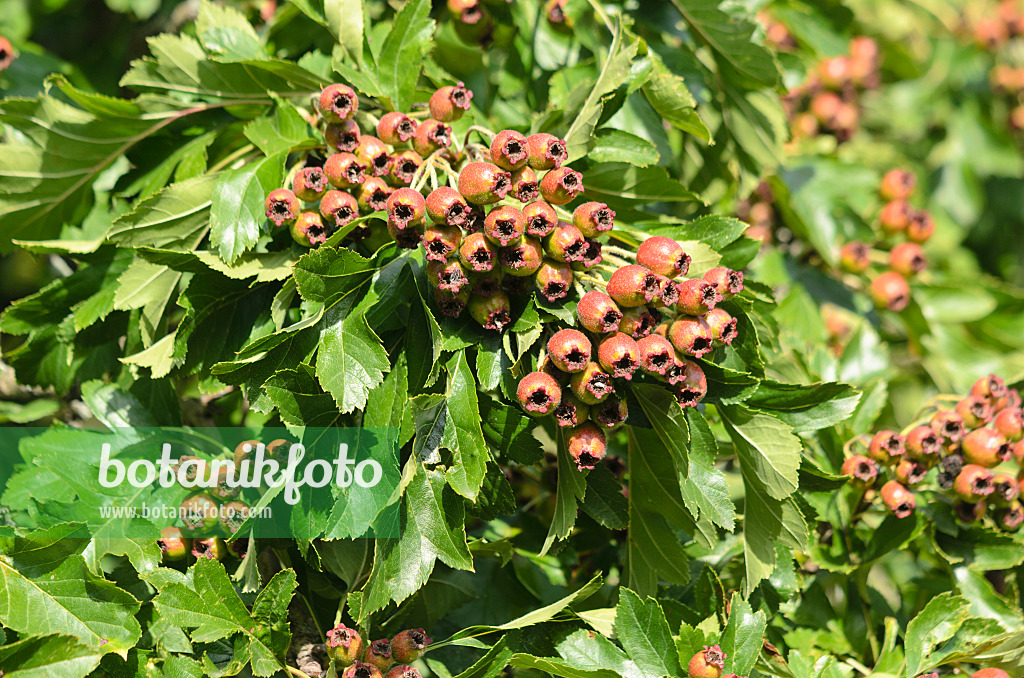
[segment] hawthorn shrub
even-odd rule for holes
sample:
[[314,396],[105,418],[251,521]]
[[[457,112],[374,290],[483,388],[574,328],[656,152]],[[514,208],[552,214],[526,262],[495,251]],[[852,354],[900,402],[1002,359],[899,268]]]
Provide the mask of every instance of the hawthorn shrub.
[[[697,0],[633,3],[532,0],[204,2],[111,4],[115,23],[148,38],[115,87],[109,71],[127,46],[78,62],[49,35],[62,16],[16,7],[0,25],[0,173],[3,268],[13,282],[0,315],[3,521],[0,525],[0,676],[202,676],[615,676],[1024,676],[1021,383],[1024,372],[1019,254],[1021,218],[1021,8],[1008,0],[929,10],[900,3],[842,7],[776,1],[752,8]],[[299,443],[350,440],[379,451],[381,490],[316,491],[257,481],[238,488],[230,464],[287,463]],[[107,483],[110,455],[125,470],[164,435],[186,446],[169,483]],[[171,509],[168,519],[111,512],[135,504]]]

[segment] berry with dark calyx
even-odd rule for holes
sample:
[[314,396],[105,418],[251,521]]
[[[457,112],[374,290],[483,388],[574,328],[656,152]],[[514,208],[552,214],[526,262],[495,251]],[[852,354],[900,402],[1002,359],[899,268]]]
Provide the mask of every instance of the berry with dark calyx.
[[[663,381],[673,386],[680,384],[686,381],[688,364],[692,363],[684,355],[673,347],[672,358],[672,362],[666,370],[663,376],[657,375],[652,375],[660,381]],[[655,337],[661,335],[651,335]]]
[[508,275],[521,278],[534,275],[540,268],[544,260],[543,250],[539,240],[528,236],[522,236],[501,249],[499,256],[499,261],[502,271]]
[[934,222],[930,214],[925,211],[919,210],[911,213],[906,231],[906,235],[907,239],[915,243],[922,244],[928,241],[934,232]]
[[1006,531],[1013,532],[1018,530],[1024,522],[1024,505],[1018,501],[1008,507],[997,510],[993,516],[998,527]]
[[432,261],[446,261],[456,251],[462,240],[462,232],[458,227],[432,224],[425,230],[422,242],[426,255],[426,259]]
[[390,168],[387,176],[387,180],[394,185],[403,186],[408,186],[412,181],[423,162],[423,158],[415,151],[409,150],[393,154],[391,158]]
[[949,444],[954,444],[962,440],[965,434],[965,427],[964,422],[960,415],[955,412],[943,410],[933,414],[929,422],[929,426],[945,439]]
[[589,291],[581,298],[577,305],[576,316],[581,326],[594,333],[605,334],[617,331],[623,314],[611,297],[601,291]]
[[356,149],[353,153],[372,176],[382,177],[388,174],[391,160],[387,146],[379,138],[364,134],[360,139]]
[[592,406],[604,400],[614,392],[614,386],[609,375],[603,371],[598,363],[590,362],[581,370],[573,373],[569,383],[575,396],[585,403]]
[[649,269],[656,274],[672,278],[687,274],[692,259],[683,250],[682,246],[674,240],[661,236],[653,236],[642,242],[637,250],[636,257],[637,263]]
[[607,293],[620,306],[629,308],[643,305],[653,301],[660,291],[660,284],[656,275],[644,266],[636,265],[628,265],[619,268],[611,275],[607,287]]
[[406,228],[410,226],[415,226],[423,222],[425,218],[426,208],[425,200],[421,193],[409,188],[399,188],[390,195],[387,202],[388,219],[400,228]]
[[620,332],[616,332],[603,339],[598,346],[598,361],[601,367],[615,378],[631,379],[638,366],[639,354],[637,343],[632,337]]
[[327,240],[330,231],[324,224],[319,213],[306,211],[301,213],[291,225],[290,230],[293,240],[300,245],[306,247],[311,247],[322,244]]
[[464,237],[459,248],[459,255],[461,260],[466,267],[475,272],[485,272],[493,270],[498,259],[499,248],[481,233],[472,233]]
[[948,471],[944,470],[940,470],[936,477],[936,481],[939,487],[947,490],[952,488],[954,484],[956,476]]
[[905,199],[909,197],[913,194],[916,184],[916,177],[911,171],[900,168],[896,168],[887,172],[882,179],[879,189],[880,196],[885,200]]
[[1019,408],[1005,408],[997,413],[993,420],[993,425],[1008,441],[1015,442],[1024,438],[1024,411]]
[[427,264],[426,269],[427,279],[437,288],[457,294],[470,283],[462,264],[457,260],[451,260],[446,262],[432,261]]
[[972,674],[971,678],[1011,678],[1011,676],[1004,671],[996,668],[984,668]]
[[587,421],[572,430],[567,437],[567,449],[572,459],[576,462],[578,470],[593,469],[596,464],[606,456],[607,448],[605,433],[593,422]]
[[429,99],[429,108],[431,116],[435,121],[450,122],[460,119],[470,107],[473,93],[465,88],[464,82],[459,82],[453,86],[443,86],[436,90]]
[[580,231],[572,224],[560,221],[544,239],[544,245],[545,253],[551,258],[565,263],[583,261],[587,253],[588,245]]
[[585,246],[582,260],[572,262],[571,266],[575,270],[587,270],[601,263],[603,259],[602,254],[602,242],[585,237],[584,242]]
[[967,433],[961,444],[962,455],[967,463],[992,468],[1008,460],[1011,456],[1009,444],[1003,435],[994,430],[987,428],[980,428]]
[[401,664],[408,664],[422,658],[427,650],[427,646],[433,641],[426,634],[423,628],[404,630],[391,639],[391,645],[394,660]]
[[551,303],[566,297],[573,284],[574,275],[571,267],[567,264],[549,259],[544,259],[535,275],[535,282],[540,294]]
[[479,205],[488,205],[499,201],[504,198],[511,188],[511,174],[491,163],[473,162],[467,164],[460,172],[458,180],[458,190],[469,202]]
[[422,676],[416,668],[406,665],[399,665],[391,668],[386,675],[385,678],[422,678]]
[[335,190],[329,190],[321,199],[319,208],[322,218],[328,223],[332,224],[336,227],[343,227],[359,216],[359,206],[356,198],[346,192]]
[[365,648],[363,662],[375,666],[381,671],[387,671],[394,662],[392,658],[392,649],[388,639],[380,639],[372,642]]
[[714,285],[716,290],[720,296],[720,300],[728,300],[743,291],[744,287],[744,278],[742,272],[733,270],[726,267],[716,267],[706,272],[703,277],[704,281]]
[[563,372],[574,373],[584,370],[590,362],[592,351],[592,345],[589,339],[582,332],[572,329],[563,329],[552,335],[547,344],[547,353],[552,362]]
[[870,248],[862,242],[856,241],[852,241],[844,244],[840,253],[840,267],[845,271],[850,273],[859,274],[867,270],[870,265]]
[[868,456],[875,461],[883,465],[891,465],[896,463],[903,455],[905,451],[905,440],[903,436],[888,430],[883,430],[876,433],[871,440],[868,451]]
[[705,321],[711,329],[712,333],[714,346],[731,345],[734,340],[738,337],[738,332],[737,327],[738,321],[726,311],[720,307],[716,307],[704,316]]
[[994,504],[1003,506],[1008,505],[1017,500],[1020,495],[1020,486],[1018,481],[1015,477],[1008,473],[996,473],[993,477],[993,484],[994,490],[991,498]]
[[434,297],[440,311],[445,317],[459,317],[466,308],[471,293],[468,286],[461,290],[458,294],[452,294],[450,291],[434,288]]
[[665,376],[668,369],[675,363],[675,348],[669,340],[657,334],[653,334],[644,337],[637,341],[638,367],[646,373],[652,375]]
[[973,502],[980,501],[988,497],[994,492],[993,473],[985,467],[971,464],[965,464],[954,481],[954,490],[963,500]]
[[562,398],[562,389],[556,380],[546,372],[536,371],[527,375],[520,380],[517,389],[517,398],[521,407],[532,417],[541,417],[550,414],[560,405]]
[[363,639],[357,631],[348,627],[344,623],[340,623],[326,632],[326,651],[331,660],[341,667],[346,667],[355,664],[362,654],[364,647]]
[[458,21],[464,24],[475,24],[480,23],[484,16],[484,11],[480,4],[480,0],[447,0],[447,6],[450,13],[456,17]]
[[969,395],[985,397],[992,399],[998,399],[1007,395],[1008,389],[1003,379],[993,373],[979,379],[972,385]]
[[890,480],[883,485],[881,489],[880,494],[884,503],[888,509],[896,518],[901,519],[908,517],[913,513],[916,507],[916,502],[913,493],[901,484],[894,480]]
[[414,137],[417,129],[417,123],[405,114],[397,111],[387,113],[383,115],[377,125],[377,136],[386,143],[394,145],[406,142]]
[[956,407],[956,411],[960,416],[965,427],[970,429],[977,428],[986,424],[992,419],[993,413],[989,399],[983,396],[969,396],[959,401]]
[[536,170],[547,170],[560,167],[568,158],[565,141],[547,133],[538,133],[528,137],[527,142],[529,158],[528,163],[530,167]]
[[1023,403],[1020,394],[1017,389],[1008,389],[1006,394],[1002,397],[993,400],[993,411],[997,413],[1007,408],[1016,409],[1021,409]]
[[195,559],[203,558],[220,561],[227,557],[228,553],[228,548],[222,539],[218,537],[211,537],[207,538],[194,540],[191,553]]
[[0,73],[10,67],[17,55],[17,53],[8,39],[0,35]]
[[556,30],[560,32],[567,33],[571,32],[573,25],[573,20],[565,11],[567,0],[547,0],[544,6],[543,12],[551,26]]
[[869,291],[874,304],[879,308],[886,308],[894,312],[900,312],[906,308],[910,300],[910,289],[904,277],[895,271],[887,271],[880,274],[871,281]]
[[510,171],[518,170],[526,166],[529,158],[526,137],[517,131],[506,129],[495,135],[490,146],[490,157],[492,162],[503,169]]
[[628,417],[628,408],[625,401],[616,397],[612,397],[601,403],[593,408],[591,416],[591,420],[606,431],[610,431],[615,430],[625,423]]
[[638,307],[627,308],[622,310],[622,318],[619,324],[619,330],[631,336],[635,339],[639,339],[648,336],[659,322],[660,313],[645,306],[636,306]]
[[575,397],[570,390],[563,391],[562,403],[553,411],[555,420],[559,427],[576,427],[589,419],[590,407]]
[[416,152],[425,157],[440,148],[446,148],[452,145],[452,131],[450,126],[437,120],[429,119],[420,123],[413,140],[413,147]]
[[323,89],[318,101],[318,108],[322,117],[329,122],[339,122],[353,117],[358,109],[358,98],[354,90],[347,86],[339,84],[332,84]]
[[387,222],[387,231],[390,236],[398,246],[404,249],[417,249],[422,241],[422,233],[415,227],[411,227],[403,228],[398,224],[389,219]]
[[684,354],[698,358],[702,357],[712,350],[714,337],[711,329],[701,317],[690,317],[684,316],[673,322],[669,329],[668,337],[677,350]]
[[940,462],[941,468],[954,476],[959,475],[964,465],[964,460],[962,456],[958,454],[951,454],[942,458]]
[[467,306],[471,317],[479,323],[483,328],[501,332],[511,321],[511,310],[507,295],[502,290],[497,290],[488,297],[482,297],[475,294],[471,296]]
[[679,299],[677,305],[678,310],[685,314],[695,316],[703,315],[713,310],[722,298],[714,283],[701,279],[688,279],[678,283]]
[[905,441],[906,452],[910,458],[929,465],[935,461],[942,450],[942,439],[930,426],[921,425],[912,429],[906,434]]
[[557,214],[553,207],[549,204],[543,201],[534,201],[525,206],[522,210],[526,224],[527,233],[537,237],[543,237],[551,233],[559,222]]
[[339,123],[331,123],[326,126],[324,132],[325,139],[329,147],[335,151],[348,152],[354,152],[358,146],[361,134],[360,130],[356,122],[352,118]]
[[427,214],[433,222],[453,226],[462,226],[466,224],[469,209],[469,205],[459,192],[450,187],[444,186],[434,190],[426,197],[426,206]]
[[323,170],[318,167],[307,167],[298,171],[293,178],[292,187],[292,191],[299,200],[306,202],[312,202],[317,200],[324,194],[327,189],[327,180]]
[[581,204],[573,211],[573,223],[586,237],[591,238],[597,237],[601,233],[613,230],[614,224],[615,212],[609,208],[606,204],[592,201]]
[[336,188],[348,189],[355,188],[365,180],[365,167],[355,155],[351,153],[339,152],[328,157],[324,165],[324,171],[329,182]]
[[894,472],[895,479],[905,486],[910,487],[920,484],[924,479],[928,471],[927,467],[915,460],[908,458],[903,458],[897,465]]
[[376,212],[385,210],[387,206],[387,200],[395,190],[379,177],[367,177],[363,183],[356,189],[356,197],[360,210],[366,212]]
[[874,461],[863,455],[854,455],[845,459],[841,469],[841,474],[851,476],[850,482],[855,486],[861,488],[867,488],[873,485],[879,476],[879,471],[878,466]]
[[719,645],[707,646],[705,645],[702,650],[693,655],[688,664],[688,678],[721,678],[724,668],[724,663],[727,656],[721,649]]
[[238,531],[250,515],[250,507],[245,503],[241,501],[235,500],[226,503],[220,507],[219,522],[228,535],[231,535]]
[[953,513],[959,521],[966,523],[973,523],[982,519],[985,513],[987,507],[986,502],[982,501],[974,502],[969,502],[962,500],[958,500],[953,503]]
[[707,379],[701,367],[695,362],[684,359],[680,360],[677,355],[677,366],[682,367],[682,379],[677,380],[670,389],[681,407],[696,407],[707,393]]
[[226,466],[221,466],[218,470],[214,486],[209,491],[214,500],[221,501],[235,496],[241,491],[239,486],[232,487],[229,481],[229,476],[237,475],[233,471]]
[[533,169],[527,166],[521,168],[512,172],[511,177],[512,182],[511,191],[511,195],[521,203],[531,203],[537,200],[540,194],[539,187],[539,182]]
[[161,551],[163,562],[174,562],[182,560],[188,555],[191,550],[191,539],[184,536],[179,528],[171,526],[162,529],[157,544]]
[[895,200],[886,204],[881,211],[879,217],[879,222],[883,232],[889,235],[894,235],[905,231],[909,224],[913,211],[909,204],[904,200]]
[[268,195],[265,205],[267,218],[279,227],[294,222],[301,211],[301,205],[299,200],[290,189],[275,189]]
[[342,678],[383,678],[383,674],[379,668],[373,664],[365,663],[361,661],[357,661],[347,667],[342,674]]
[[540,181],[539,185],[541,194],[544,200],[554,205],[564,205],[570,202],[583,192],[583,176],[578,172],[566,167],[561,167],[547,171]]
[[525,219],[521,211],[512,206],[505,205],[493,208],[487,215],[485,219],[484,232],[485,236],[493,242],[505,246],[524,235],[526,228]]
[[908,278],[919,273],[927,268],[927,260],[923,251],[919,245],[911,242],[897,244],[890,252],[889,261],[890,269]]

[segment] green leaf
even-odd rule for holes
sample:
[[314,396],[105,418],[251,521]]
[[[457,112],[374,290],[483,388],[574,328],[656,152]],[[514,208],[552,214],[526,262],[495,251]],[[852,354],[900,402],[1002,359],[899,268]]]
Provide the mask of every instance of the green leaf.
[[615,628],[618,639],[643,676],[656,677],[681,675],[682,670],[679,664],[671,631],[661,607],[655,599],[649,597],[644,600],[631,590],[624,588],[620,590],[620,598],[616,611]]
[[241,12],[231,7],[222,7],[214,4],[208,0],[202,0],[195,25],[196,33],[206,50],[226,61],[244,61],[250,59],[268,59],[262,43],[252,26]]
[[746,406],[754,409],[769,410],[773,416],[793,428],[794,432],[802,432],[820,430],[844,421],[853,413],[860,399],[860,394],[852,386],[832,382],[807,385],[795,384],[785,384],[768,380],[760,383],[756,392],[744,402]]
[[449,377],[447,392],[446,424],[440,445],[452,452],[454,458],[453,463],[446,473],[447,481],[456,492],[470,500],[474,500],[483,481],[489,456],[480,423],[480,414],[476,389],[476,382],[464,351],[459,351],[452,356],[446,367]]
[[640,168],[624,163],[601,163],[584,173],[584,183],[588,199],[604,201],[614,209],[624,211],[638,207],[643,204],[654,202],[686,202],[699,200],[698,196],[688,190],[677,181],[669,177],[665,168],[659,167]]
[[210,222],[210,206],[220,175],[211,174],[175,183],[138,203],[133,211],[117,219],[107,232],[106,239],[116,244],[131,247],[149,246],[170,249],[190,249],[196,246],[208,229]]
[[618,647],[604,636],[595,634],[583,629],[578,629],[556,644],[556,652],[571,666],[585,671],[600,672],[608,671],[625,678],[640,678],[645,675],[638,666]]
[[364,36],[364,9],[362,0],[324,0],[324,13],[328,27],[349,54],[358,59],[362,59]]
[[4,667],[4,677],[9,678],[77,678],[86,676],[99,665],[103,655],[101,650],[89,648],[83,645],[74,637],[63,635],[49,635],[28,638],[0,647],[0,666]]
[[434,31],[434,22],[429,16],[430,0],[411,0],[402,6],[395,19],[392,27],[384,41],[377,59],[377,77],[376,82],[381,94],[389,100],[393,110],[408,110],[415,94],[415,86],[420,74],[423,57],[431,50]]
[[929,655],[951,638],[968,618],[970,605],[968,601],[962,597],[946,592],[932,598],[920,613],[910,620],[906,633],[905,645],[908,675],[916,675],[932,665],[929,661]]
[[289,152],[301,145],[317,143],[311,136],[309,126],[292,105],[280,105],[275,108],[273,115],[263,116],[252,120],[244,129],[244,133],[247,139],[257,147],[267,156],[272,156],[278,153]]
[[362,408],[366,403],[369,393],[381,383],[390,368],[388,356],[380,340],[369,326],[363,313],[345,315],[339,304],[325,313],[316,360],[316,374],[323,388],[333,396],[341,412],[346,413]]
[[672,395],[664,387],[646,384],[632,384],[632,390],[647,418],[657,433],[664,447],[670,454],[679,478],[686,478],[689,473],[689,433],[684,412]]
[[667,219],[660,222],[640,222],[634,223],[634,227],[647,234],[669,237],[678,241],[686,241],[695,240],[700,241],[715,250],[719,250],[740,238],[749,226],[745,223],[735,218],[719,215],[708,215],[689,221],[682,221]]
[[333,397],[322,389],[311,366],[300,363],[295,369],[284,369],[277,372],[264,384],[263,395],[253,403],[253,409],[263,412],[270,412],[272,408],[277,410],[283,422],[296,426],[319,427],[328,427],[336,424],[339,418],[338,407]]
[[659,58],[652,58],[653,72],[643,87],[643,92],[648,101],[662,118],[678,129],[690,133],[708,143],[712,142],[711,133],[696,111],[696,101],[686,86],[683,78],[671,72]]
[[546,555],[555,540],[567,538],[575,525],[578,509],[578,502],[583,500],[586,492],[585,475],[587,471],[580,471],[570,456],[566,446],[564,431],[560,430],[557,435],[557,459],[558,475],[554,514],[540,555]]
[[587,486],[582,507],[594,520],[608,529],[617,530],[625,529],[628,525],[628,501],[622,493],[623,487],[606,466],[597,466],[586,477]]
[[773,499],[781,500],[791,495],[798,488],[798,476],[802,447],[800,440],[793,433],[791,428],[772,416],[756,413],[739,406],[719,406],[725,427],[735,447],[746,478],[755,478]]
[[685,412],[690,438],[689,465],[686,480],[681,486],[683,498],[692,514],[697,517],[706,516],[716,524],[730,531],[734,530],[735,520],[735,508],[730,498],[728,486],[723,472],[716,467],[718,447],[715,437],[705,417],[695,408],[687,408]]
[[280,186],[283,180],[283,166],[286,154],[282,152],[249,164],[242,168],[226,173],[220,177],[213,193],[210,215],[210,242],[225,262],[230,264],[255,245],[266,221],[265,210],[265,199],[270,192]]
[[639,167],[647,167],[658,163],[660,156],[654,144],[647,140],[624,131],[612,129],[600,129],[594,136],[587,156],[590,161],[597,163],[623,162]]
[[727,656],[725,670],[737,674],[749,674],[753,668],[762,649],[767,622],[764,610],[752,611],[750,604],[736,593],[732,598],[727,625],[722,635],[721,646]]

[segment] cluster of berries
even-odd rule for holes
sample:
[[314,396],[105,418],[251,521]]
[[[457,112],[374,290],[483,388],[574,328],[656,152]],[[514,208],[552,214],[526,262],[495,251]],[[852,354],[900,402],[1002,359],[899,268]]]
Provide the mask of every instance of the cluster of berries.
[[848,141],[858,129],[860,117],[859,99],[863,90],[878,87],[879,46],[872,38],[859,36],[849,40],[849,53],[823,60],[809,74],[804,83],[788,91],[783,100],[794,139],[806,139],[818,136],[822,131],[833,134],[838,142]]
[[883,252],[874,252],[868,244],[861,241],[849,241],[842,247],[840,258],[840,267],[848,273],[863,275],[872,267],[873,259],[883,259],[887,270],[873,276],[870,281],[869,290],[870,296],[877,307],[899,312],[906,308],[912,298],[908,280],[923,271],[927,266],[927,259],[921,245],[931,237],[934,231],[934,223],[930,214],[924,210],[915,209],[909,202],[916,185],[915,175],[908,170],[896,168],[886,173],[879,188],[879,195],[885,203],[878,216],[878,221],[884,236],[893,239],[902,237],[904,241],[893,245],[887,254]]
[[431,641],[422,628],[402,631],[389,640],[385,638],[368,643],[364,642],[358,631],[340,623],[327,632],[326,650],[336,669],[345,669],[339,674],[345,678],[421,678],[420,671],[409,665],[424,655]]
[[[996,668],[986,668],[975,672],[969,678],[1012,678],[1007,672]],[[940,678],[939,674],[935,672],[920,675],[918,678]]]
[[537,370],[520,379],[516,393],[520,405],[531,417],[553,416],[558,426],[568,429],[567,449],[580,470],[591,468],[606,455],[606,433],[620,427],[628,417],[627,401],[616,394],[615,380],[632,380],[635,374],[667,386],[682,407],[696,406],[707,394],[707,380],[698,360],[719,346],[731,344],[737,337],[737,320],[717,303],[730,299],[743,290],[743,273],[722,267],[711,269],[701,278],[684,278],[691,260],[678,242],[660,235],[645,239],[635,251],[636,264],[625,264],[613,270],[606,282],[596,278],[590,280],[605,289],[586,292],[576,305],[576,318],[581,329],[559,329],[548,340]]
[[17,54],[9,40],[1,35],[0,38],[0,73],[10,67],[14,60]]
[[738,202],[735,209],[736,217],[749,225],[745,232],[746,237],[766,243],[776,239],[782,242],[791,234],[774,233],[776,222],[776,209],[774,205],[774,195],[768,181],[760,181],[754,191],[745,199]]
[[733,673],[723,674],[725,661],[727,655],[718,644],[711,646],[705,646],[691,658],[688,664],[688,678],[744,678]]
[[965,17],[963,28],[978,45],[987,50],[994,51],[1002,48],[1013,39],[1024,35],[1024,8],[1018,0],[1001,0],[997,2],[982,2],[973,7],[976,11],[973,17]]
[[968,396],[958,400],[954,409],[934,411],[926,421],[919,421],[901,433],[885,430],[870,437],[860,436],[846,445],[852,453],[843,463],[842,473],[851,476],[851,483],[866,490],[879,483],[883,475],[889,477],[878,492],[885,507],[899,519],[911,515],[917,506],[912,488],[922,489],[932,469],[936,469],[933,484],[950,495],[955,516],[964,523],[978,522],[988,515],[996,526],[1005,531],[1016,531],[1024,521],[1024,507],[1020,500],[1021,484],[1024,480],[1024,414],[1019,393],[1010,388],[996,374],[977,380]]

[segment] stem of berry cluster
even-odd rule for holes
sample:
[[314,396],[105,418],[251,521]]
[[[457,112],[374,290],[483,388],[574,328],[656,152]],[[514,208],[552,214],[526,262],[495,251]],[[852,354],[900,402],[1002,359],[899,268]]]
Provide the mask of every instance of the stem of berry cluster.
[[589,283],[592,285],[603,288],[607,287],[607,282],[603,279],[592,276],[582,273],[577,273],[576,277],[581,281]]
[[855,436],[845,442],[843,446],[844,457],[852,456],[852,448],[854,444],[862,444],[866,446],[869,440],[867,436],[862,434],[863,435]]
[[603,245],[601,250],[602,258],[619,266],[633,265],[635,262],[627,260],[609,253],[609,245]]
[[923,403],[919,408],[915,417],[915,421],[930,410],[936,410],[943,409],[938,405],[941,403],[956,403],[963,399],[963,396],[952,394],[937,394]]
[[[423,162],[414,174],[409,186],[417,191],[421,189],[426,180],[428,171],[433,172],[435,168],[441,168],[446,172],[450,180],[457,182],[458,176],[447,162],[441,158],[446,148],[438,148],[425,158]],[[433,182],[436,189],[436,173]]]
[[470,137],[473,132],[479,133],[486,141],[490,142],[496,135],[494,132],[487,128],[476,125],[472,125],[467,129],[462,146],[465,148],[468,145]]
[[602,253],[609,252],[631,260],[635,259],[636,253],[633,251],[610,244],[604,244],[602,248]]

